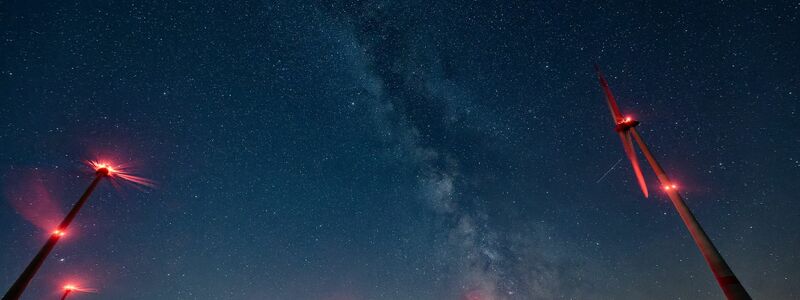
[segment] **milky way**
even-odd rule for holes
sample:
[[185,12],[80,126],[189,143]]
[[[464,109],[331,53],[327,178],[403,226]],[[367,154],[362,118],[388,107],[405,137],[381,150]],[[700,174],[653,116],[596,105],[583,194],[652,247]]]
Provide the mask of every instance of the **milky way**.
[[601,64],[622,110],[643,122],[638,128],[671,177],[679,183],[689,205],[749,292],[758,299],[797,299],[800,202],[795,201],[800,175],[797,50],[800,37],[797,4],[746,3],[513,2],[337,1],[323,3],[271,2],[155,1],[101,3],[5,1],[0,10],[2,64],[0,68],[0,174],[4,198],[0,210],[0,282],[10,285],[44,240],[59,212],[65,212],[91,179],[84,162],[107,154],[156,184],[151,189],[101,185],[25,293],[28,299],[56,298],[65,279],[97,289],[97,293],[75,295],[91,299],[720,299],[719,288],[668,200],[656,189],[656,179],[644,170],[652,195],[644,200],[627,163],[608,168],[624,156],[591,65]]

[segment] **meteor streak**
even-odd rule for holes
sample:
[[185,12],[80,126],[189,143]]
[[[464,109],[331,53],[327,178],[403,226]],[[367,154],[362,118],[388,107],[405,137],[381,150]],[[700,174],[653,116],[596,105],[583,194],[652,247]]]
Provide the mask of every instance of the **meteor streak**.
[[[118,166],[114,167],[108,163],[96,161],[88,161],[87,163],[95,170],[95,177],[83,194],[58,226],[52,232],[49,238],[40,250],[3,297],[3,300],[15,300],[19,299],[31,280],[60,239],[66,235],[66,230],[102,179],[107,178],[112,181],[117,178],[137,184],[147,186],[152,186],[153,182],[149,180],[127,173],[124,168]],[[65,292],[65,295],[69,292]],[[71,291],[72,289],[66,290]]]
[[631,137],[635,140],[657,177],[663,189],[670,199],[705,259],[727,299],[751,299],[749,295],[702,228],[689,208],[678,193],[678,187],[667,175],[655,158],[635,128],[641,123],[629,117],[624,117],[620,112],[614,97],[599,67],[595,64],[595,69],[605,96],[615,124],[615,129],[618,133],[623,143],[623,148],[632,164],[641,189],[645,197],[648,197],[648,191],[632,144]]
[[623,159],[624,158],[620,158],[617,162],[608,169],[596,182],[596,183],[600,183],[617,165],[623,160]]

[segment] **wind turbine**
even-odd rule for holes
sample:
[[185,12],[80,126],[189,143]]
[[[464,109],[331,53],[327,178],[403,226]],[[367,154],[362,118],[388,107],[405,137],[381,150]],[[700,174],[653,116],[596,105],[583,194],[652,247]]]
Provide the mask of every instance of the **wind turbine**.
[[[69,212],[55,230],[53,230],[49,238],[39,251],[2,298],[2,300],[15,300],[19,299],[32,279],[61,238],[66,235],[67,229],[78,213],[84,205],[102,179],[107,178],[113,182],[118,179],[122,181],[126,181],[145,186],[152,186],[153,182],[147,179],[130,174],[120,167],[113,167],[107,163],[95,161],[89,161],[86,163],[94,169],[94,178],[80,198],[73,206]],[[65,296],[70,293],[65,292]]]
[[640,122],[621,114],[614,97],[598,65],[594,65],[601,86],[605,94],[610,111],[615,124],[615,130],[619,135],[622,141],[624,150],[631,163],[640,187],[646,199],[648,196],[648,192],[631,139],[633,137],[656,175],[660,183],[680,216],[711,270],[727,299],[752,299],[702,228],[689,208],[685,203],[679,193],[677,185],[670,180],[666,173],[656,160],[651,152],[635,128]]

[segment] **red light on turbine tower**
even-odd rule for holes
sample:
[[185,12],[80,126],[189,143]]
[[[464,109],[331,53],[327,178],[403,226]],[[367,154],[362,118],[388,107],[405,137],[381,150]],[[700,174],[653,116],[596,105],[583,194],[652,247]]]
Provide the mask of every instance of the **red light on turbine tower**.
[[97,292],[97,289],[84,287],[79,286],[75,284],[70,283],[63,286],[63,289],[66,291],[78,292],[89,293],[93,293]]
[[136,184],[142,186],[153,187],[155,183],[151,180],[131,174],[124,165],[111,163],[103,160],[88,160],[86,163],[93,168],[98,176],[106,176],[111,179],[118,179]]
[[629,115],[625,116],[620,116],[617,120],[617,124],[620,125],[630,124],[635,121],[635,119]]
[[672,184],[663,185],[663,189],[666,191],[677,190],[678,188],[679,187],[675,184],[670,183]]
[[57,229],[53,231],[53,235],[60,237],[63,237],[65,235],[65,231],[58,229]]
[[93,160],[86,162],[97,172],[104,175],[113,176],[116,172],[117,174],[117,169],[110,164],[106,162],[97,161]]
[[92,288],[80,287],[74,284],[67,284],[62,287],[62,288],[64,292],[62,295],[61,300],[65,300],[70,294],[76,292],[89,293],[93,293],[97,292],[97,290]]

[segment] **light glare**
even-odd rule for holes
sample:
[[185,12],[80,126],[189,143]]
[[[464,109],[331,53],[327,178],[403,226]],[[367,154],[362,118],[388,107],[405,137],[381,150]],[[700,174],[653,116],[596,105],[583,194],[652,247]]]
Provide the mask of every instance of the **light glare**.
[[154,181],[138,176],[132,175],[128,172],[124,166],[111,163],[105,161],[97,160],[90,160],[86,163],[91,167],[97,172],[100,173],[104,171],[104,170],[108,172],[105,175],[111,178],[116,178],[136,184],[149,187],[154,187]]

